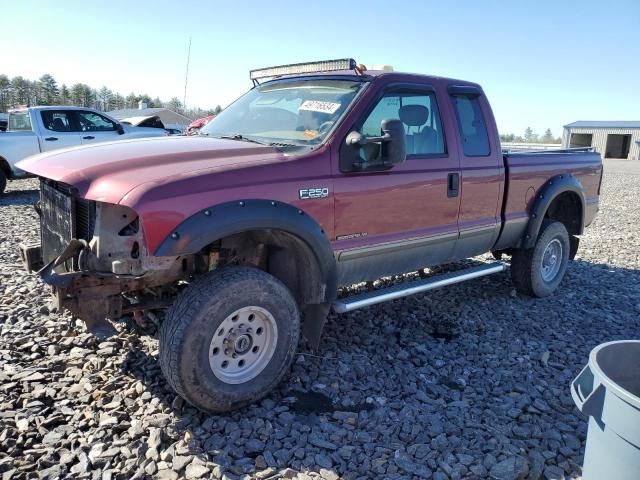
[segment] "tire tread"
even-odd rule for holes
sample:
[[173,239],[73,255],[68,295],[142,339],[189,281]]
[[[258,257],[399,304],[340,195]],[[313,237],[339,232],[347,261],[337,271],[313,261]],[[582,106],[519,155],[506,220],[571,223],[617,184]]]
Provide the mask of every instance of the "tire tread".
[[527,249],[518,249],[514,250],[511,261],[511,266],[510,270],[512,281],[517,291],[523,294],[534,297],[539,297],[547,295],[549,293],[541,294],[536,288],[534,274],[536,273],[533,269],[535,260],[536,250],[539,245],[540,240],[548,229],[560,225],[569,243],[569,237],[563,224],[555,220],[549,219],[545,219],[542,223],[536,242],[533,248]]
[[[259,285],[270,282],[290,295],[290,299],[295,305],[295,301],[287,288],[278,279],[259,269],[250,267],[224,267],[219,270],[215,270],[197,279],[184,291],[179,295],[176,301],[169,311],[160,329],[160,348],[159,361],[161,369],[167,381],[177,394],[194,404],[180,375],[180,360],[183,340],[190,325],[189,319],[194,318],[204,307],[206,302],[219,291],[224,288],[241,281],[255,281]],[[221,402],[211,399],[211,406],[194,405],[211,411],[226,411],[252,402],[262,397],[280,382],[288,368],[283,368],[279,375],[261,392],[241,402]],[[297,347],[297,341],[299,337],[300,325],[299,321],[292,324],[292,337],[296,340],[290,344],[290,350],[287,355],[292,357]]]

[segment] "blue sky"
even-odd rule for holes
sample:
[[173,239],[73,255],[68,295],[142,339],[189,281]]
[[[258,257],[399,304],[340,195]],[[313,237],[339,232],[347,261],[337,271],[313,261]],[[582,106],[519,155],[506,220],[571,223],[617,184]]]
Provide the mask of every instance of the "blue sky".
[[312,60],[351,57],[364,64],[390,63],[398,70],[472,80],[482,84],[492,104],[501,133],[522,133],[528,125],[541,134],[548,126],[558,136],[564,124],[577,120],[640,120],[640,36],[640,0],[579,1],[436,1],[323,0],[318,2],[284,1],[135,1],[111,0],[107,2],[25,0],[2,3],[3,44],[0,48],[0,73],[33,79],[50,72],[61,83],[84,82],[98,89],[102,84],[125,95],[131,91],[167,99],[176,95],[182,100],[188,37],[193,37],[187,105],[205,107],[226,105],[250,87],[248,72],[250,68]]

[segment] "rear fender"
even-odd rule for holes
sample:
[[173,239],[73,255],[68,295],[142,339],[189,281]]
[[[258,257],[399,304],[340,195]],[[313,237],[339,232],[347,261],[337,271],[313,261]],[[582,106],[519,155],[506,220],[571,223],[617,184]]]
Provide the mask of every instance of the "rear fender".
[[578,234],[582,234],[584,229],[585,201],[583,186],[575,176],[568,174],[563,174],[552,177],[538,192],[530,212],[529,220],[523,241],[523,248],[528,249],[534,246],[547,211],[555,198],[559,195],[566,192],[572,192],[578,195],[582,206],[581,211],[582,212]]

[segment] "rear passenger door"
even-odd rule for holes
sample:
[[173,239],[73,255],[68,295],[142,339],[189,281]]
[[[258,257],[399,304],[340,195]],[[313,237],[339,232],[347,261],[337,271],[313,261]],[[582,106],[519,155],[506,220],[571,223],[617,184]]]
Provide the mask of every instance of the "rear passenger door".
[[459,86],[453,85],[448,88],[453,109],[458,125],[458,137],[460,149],[461,186],[461,200],[458,221],[460,236],[455,252],[455,258],[465,258],[487,252],[494,244],[498,236],[501,223],[500,215],[504,183],[504,168],[501,151],[497,139],[497,131],[489,105],[481,89],[475,86]]
[[458,235],[457,221],[459,201],[455,180],[459,172],[458,157],[448,149],[436,92],[432,87],[416,84],[402,84],[385,87],[350,129],[366,136],[380,136],[382,119],[399,119],[404,123],[407,146],[407,158],[405,162],[390,169],[369,171],[355,171],[349,167],[360,158],[373,159],[379,154],[380,144],[367,144],[359,149],[343,140],[340,145],[338,168],[334,180],[335,210],[335,235],[334,250],[338,251],[338,263],[342,282],[376,278],[382,275],[403,272],[439,263],[451,257]]
[[66,147],[77,146],[81,144],[79,129],[72,110],[41,110],[40,115],[43,127],[41,141],[41,147],[42,151],[49,151]]

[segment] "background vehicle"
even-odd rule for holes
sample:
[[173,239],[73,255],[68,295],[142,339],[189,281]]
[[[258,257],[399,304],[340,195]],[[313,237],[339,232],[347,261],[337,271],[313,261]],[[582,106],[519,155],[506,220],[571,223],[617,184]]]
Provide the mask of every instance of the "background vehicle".
[[[348,59],[251,71],[256,86],[205,126],[198,137],[111,144],[90,150],[45,154],[21,163],[20,167],[41,177],[41,245],[23,246],[21,252],[28,270],[38,269],[44,281],[53,286],[58,304],[84,320],[91,331],[104,336],[113,331],[112,321],[132,312],[139,319],[148,311],[169,308],[160,335],[160,364],[171,386],[192,404],[209,411],[226,411],[260,398],[278,383],[291,364],[301,330],[316,346],[330,307],[339,313],[506,270],[505,262],[488,263],[346,298],[337,298],[338,286],[416,270],[491,252],[498,258],[511,254],[511,274],[518,291],[537,297],[549,296],[558,286],[578,247],[578,238],[597,213],[602,167],[600,156],[585,149],[502,154],[495,122],[481,86],[460,80],[384,71],[367,71]],[[259,79],[275,75],[276,79],[258,84]]]
[[155,115],[149,115],[143,116],[129,117],[121,120],[121,123],[131,125],[137,127],[143,127],[165,129],[165,126],[159,116]]
[[211,121],[216,116],[209,116],[194,120],[187,128],[187,136],[197,135],[201,128]]
[[87,108],[60,106],[46,106],[20,109],[9,112],[7,131],[0,138],[0,195],[4,190],[8,179],[24,178],[27,174],[14,166],[19,161],[33,154],[68,147],[93,144],[101,142],[167,135],[163,129],[135,127],[122,124],[103,113]]
[[0,131],[6,131],[6,130],[8,123],[8,115],[4,113],[0,113]]

